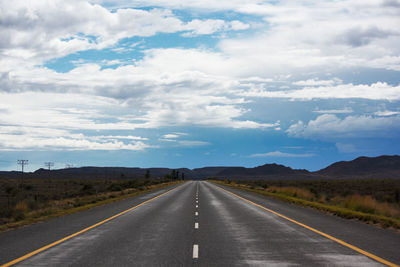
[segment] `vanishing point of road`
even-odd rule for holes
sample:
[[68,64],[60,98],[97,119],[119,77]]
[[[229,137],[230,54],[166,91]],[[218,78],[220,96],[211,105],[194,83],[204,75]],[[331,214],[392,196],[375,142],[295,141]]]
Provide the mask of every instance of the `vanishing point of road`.
[[383,229],[373,226],[321,213],[313,209],[300,207],[269,198],[203,181],[190,181],[179,185],[66,216],[14,230],[0,233],[0,264],[20,266],[226,266],[396,266],[400,263],[400,234],[393,230]]

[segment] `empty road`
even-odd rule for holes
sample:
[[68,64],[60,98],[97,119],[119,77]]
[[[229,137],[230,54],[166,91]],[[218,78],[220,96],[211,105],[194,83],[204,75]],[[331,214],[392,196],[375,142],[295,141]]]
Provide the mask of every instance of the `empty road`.
[[217,185],[203,181],[190,181],[183,184],[78,213],[47,221],[11,231],[0,233],[0,264],[20,266],[378,266],[400,264],[400,234],[394,231],[382,229],[355,221],[346,220],[310,209],[296,206],[250,193]]

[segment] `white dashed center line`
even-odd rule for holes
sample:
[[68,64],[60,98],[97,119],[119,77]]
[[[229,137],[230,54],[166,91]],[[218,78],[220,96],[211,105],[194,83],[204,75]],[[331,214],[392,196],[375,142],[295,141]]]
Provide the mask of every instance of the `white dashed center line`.
[[[193,247],[193,259],[198,259],[199,248],[198,244],[194,244]],[[199,186],[197,182],[196,191],[196,204],[195,206],[197,210],[198,207],[198,188]],[[194,228],[197,229],[199,228],[199,223],[197,222],[195,222]],[[198,212],[196,210],[195,212],[195,216],[198,216]]]
[[194,244],[193,247],[193,258],[195,259],[199,258],[198,257],[199,248],[197,244]]

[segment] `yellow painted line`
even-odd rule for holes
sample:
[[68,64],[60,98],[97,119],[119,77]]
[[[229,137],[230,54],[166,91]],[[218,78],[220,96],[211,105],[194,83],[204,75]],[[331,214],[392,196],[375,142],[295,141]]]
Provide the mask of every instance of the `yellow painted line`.
[[141,203],[124,211],[121,212],[95,224],[75,233],[65,237],[59,240],[40,248],[23,256],[13,260],[0,266],[1,267],[8,267],[27,259],[39,253],[57,245],[74,237],[90,230],[105,223],[118,217],[139,207],[164,195],[180,187],[179,185],[178,187],[174,188],[155,197]]
[[388,266],[395,267],[400,267],[399,265],[390,262],[375,255],[361,249],[355,246],[341,240],[323,232],[292,219],[277,212],[260,205],[240,196],[218,186],[217,187],[226,192],[253,205],[263,209],[280,217],[296,224],[314,232],[347,247],[360,253],[372,259]]

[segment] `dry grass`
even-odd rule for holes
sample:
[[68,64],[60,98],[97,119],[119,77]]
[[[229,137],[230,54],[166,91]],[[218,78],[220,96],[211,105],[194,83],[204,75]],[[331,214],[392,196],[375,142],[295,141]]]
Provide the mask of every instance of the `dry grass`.
[[[371,196],[351,195],[339,201],[339,205],[349,209],[366,213],[382,215],[389,217],[394,217],[400,219],[400,207],[397,205],[385,202],[379,202]],[[333,201],[337,201],[337,199],[334,199]]]
[[28,212],[29,208],[27,203],[25,202],[27,201],[20,201],[22,202],[18,202],[15,206],[15,210],[18,210],[25,213],[26,212]]
[[378,201],[373,197],[369,195],[361,195],[357,194],[349,195],[344,197],[339,195],[329,198],[324,194],[319,194],[318,197],[307,189],[294,187],[290,186],[288,187],[270,186],[266,188],[260,186],[256,187],[252,184],[251,185],[240,183],[216,181],[211,181],[220,184],[242,189],[286,201],[292,203],[304,206],[311,207],[345,218],[352,219],[357,219],[369,223],[378,224],[384,227],[391,227],[400,229],[400,205],[396,203],[391,203],[383,201]]
[[321,195],[318,200],[318,202],[323,203],[327,203],[328,201],[327,196],[325,194],[321,194]]
[[170,181],[165,179],[131,179],[107,180],[92,178],[94,179],[60,179],[36,178],[34,179],[26,179],[22,181],[17,179],[0,179],[0,225],[16,222],[28,218],[32,215],[52,212],[52,209],[67,209],[77,207],[110,198],[115,198],[122,194],[128,194],[132,192],[145,190],[147,187]]
[[2,218],[0,226],[0,231],[7,230],[49,219],[81,211],[127,198],[155,190],[169,186],[182,182],[183,181],[174,181],[172,182],[167,182],[146,186],[138,189],[134,188],[131,188],[115,192],[108,192],[79,197],[48,201],[45,205],[31,209],[28,200],[20,201],[16,204],[12,210],[12,216],[6,218]]
[[321,195],[318,200],[313,193],[308,190],[303,188],[291,187],[282,187],[272,186],[268,188],[267,187],[266,191],[285,195],[306,200],[319,202],[320,203],[329,204],[337,206],[346,208],[352,210],[365,213],[381,215],[400,219],[400,206],[392,203],[378,201],[370,195],[361,195],[357,194],[351,195],[346,197],[336,196],[329,201],[325,195]]
[[294,197],[296,197],[308,200],[313,200],[315,199],[315,195],[308,190],[307,189],[292,187],[282,187],[272,186],[266,189],[268,192],[277,193],[278,193]]
[[361,195],[357,194],[344,197],[336,196],[329,201],[327,199],[325,195],[321,195],[319,199],[316,198],[315,195],[308,190],[303,188],[291,187],[282,187],[272,186],[268,188],[267,187],[266,191],[285,195],[306,200],[320,202],[318,203],[331,204],[337,206],[343,207],[348,209],[365,213],[383,215],[383,216],[399,218],[400,220],[400,206],[392,203],[378,201],[370,195]]

